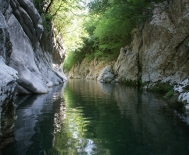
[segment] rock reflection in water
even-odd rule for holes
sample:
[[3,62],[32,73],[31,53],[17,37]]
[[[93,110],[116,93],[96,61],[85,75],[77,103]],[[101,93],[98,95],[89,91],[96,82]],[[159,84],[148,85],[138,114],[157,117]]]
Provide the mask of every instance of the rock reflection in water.
[[[112,84],[100,83],[96,81],[74,80],[70,80],[65,88],[64,95],[66,107],[64,125],[62,126],[62,130],[56,137],[56,141],[55,145],[56,149],[67,154],[96,154],[100,155],[109,154],[113,155],[138,154],[142,155],[155,154],[159,155],[166,154],[176,155],[178,154],[187,155],[189,150],[189,127],[187,124],[188,116],[184,114],[179,113],[175,110],[170,108],[162,98],[157,97],[152,93],[144,91],[140,91],[133,87],[129,87],[119,84]],[[90,148],[88,153],[86,148]]]
[[0,110],[0,149],[2,149],[3,148],[14,140],[14,128],[15,112],[15,108],[14,101],[12,98],[11,100],[7,100],[7,102],[5,102],[5,103],[1,105]]
[[[15,142],[5,149],[2,155],[33,155],[37,154],[48,155],[62,154],[69,155],[77,155],[81,154],[90,155],[120,155],[133,154],[148,155],[152,154],[159,155],[168,155],[166,154],[176,155],[180,154],[184,155],[188,155],[189,149],[189,126],[187,123],[188,115],[179,113],[175,110],[168,107],[165,101],[157,97],[152,93],[138,90],[133,87],[129,87],[119,84],[103,84],[96,81],[76,80],[69,80],[62,95],[58,87],[48,94],[33,96],[22,97],[17,99],[18,107],[16,112],[17,116],[15,127]],[[64,100],[60,97],[63,96]]]
[[52,149],[53,143],[54,133],[55,129],[53,125],[57,122],[54,123],[54,119],[56,119],[56,117],[54,118],[55,114],[56,114],[60,112],[60,104],[62,101],[61,96],[62,90],[62,86],[58,86],[56,87],[51,88],[48,94],[38,95],[24,96],[20,96],[16,99],[17,109],[16,111],[17,119],[15,123],[15,132],[14,130],[15,138],[15,142],[14,142],[9,146],[5,149],[3,150],[3,154],[13,155],[19,155],[32,154],[30,155],[39,154],[44,154],[50,150]]
[[[15,93],[15,85],[17,84],[10,82],[10,85],[4,86],[0,88],[0,149],[4,148],[5,146],[14,140],[14,127],[15,111],[15,107],[14,103],[16,94]],[[3,82],[2,80],[1,82]]]

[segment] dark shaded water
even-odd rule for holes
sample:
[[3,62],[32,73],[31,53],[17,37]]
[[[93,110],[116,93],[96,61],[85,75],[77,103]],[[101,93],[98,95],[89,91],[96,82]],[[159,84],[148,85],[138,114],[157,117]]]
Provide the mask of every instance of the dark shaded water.
[[18,106],[16,111],[17,117],[15,124],[15,141],[1,152],[4,155],[90,155],[189,155],[189,117],[185,114],[181,114],[174,110],[168,107],[166,103],[160,98],[156,97],[152,93],[139,91],[135,88],[122,85],[101,84],[95,81],[75,80],[70,80],[66,85],[64,91],[59,87],[53,88],[49,94],[23,97],[19,97],[16,102]]

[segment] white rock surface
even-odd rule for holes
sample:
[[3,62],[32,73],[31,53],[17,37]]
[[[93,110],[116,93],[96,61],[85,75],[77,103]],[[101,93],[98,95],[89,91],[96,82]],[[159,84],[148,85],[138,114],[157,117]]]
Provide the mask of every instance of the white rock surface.
[[108,65],[110,66],[106,66],[100,73],[97,79],[99,81],[103,83],[110,82],[114,79],[114,76],[112,66]]
[[[65,52],[61,38],[56,31],[52,27],[52,30],[45,31],[42,25],[42,19],[39,14],[32,1],[28,0],[21,0],[5,1],[3,0],[2,4],[5,6],[0,7],[0,27],[3,32],[0,36],[0,55],[5,59],[5,63],[16,70],[17,70],[19,79],[18,80],[18,93],[22,94],[37,93],[47,93],[49,87],[60,84],[66,80],[65,76],[61,68],[61,64],[64,59]],[[53,64],[55,64],[56,68],[53,68]],[[10,63],[8,62],[11,58]],[[4,14],[1,13],[2,11]]]
[[2,104],[13,97],[15,90],[16,85],[17,83],[18,75],[17,71],[12,68],[8,66],[4,63],[4,59],[0,56],[0,87],[1,85],[0,90],[0,106],[2,106]]
[[42,77],[42,76],[37,67],[34,60],[35,57],[34,56],[33,49],[29,39],[28,38],[24,32],[21,26],[16,18],[15,18],[13,14],[9,19],[8,21],[9,33],[11,34],[10,39],[12,43],[13,48],[12,51],[10,65],[13,68],[18,71],[19,81],[18,79],[18,84],[25,88],[27,90],[33,93],[47,93],[48,91],[47,86],[45,82]]

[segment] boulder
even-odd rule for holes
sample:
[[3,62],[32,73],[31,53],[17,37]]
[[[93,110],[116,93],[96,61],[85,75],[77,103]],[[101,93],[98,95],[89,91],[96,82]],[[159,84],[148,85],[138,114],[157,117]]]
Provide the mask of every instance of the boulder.
[[109,65],[105,67],[100,73],[97,79],[99,81],[103,83],[110,82],[114,79],[114,76],[112,66]]

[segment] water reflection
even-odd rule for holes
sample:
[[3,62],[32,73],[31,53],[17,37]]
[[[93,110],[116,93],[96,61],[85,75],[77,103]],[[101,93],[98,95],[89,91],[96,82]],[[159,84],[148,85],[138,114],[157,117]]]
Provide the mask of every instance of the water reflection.
[[101,155],[108,154],[114,155],[137,154],[158,154],[156,155],[169,154],[174,155],[181,154],[183,155],[188,154],[189,148],[189,127],[184,120],[188,119],[188,115],[178,114],[183,117],[178,117],[174,110],[168,107],[166,103],[160,98],[155,97],[152,93],[139,91],[132,87],[127,87],[117,84],[103,84],[93,81],[72,80],[69,81],[65,90],[64,95],[66,106],[66,112],[65,110],[66,117],[60,133],[56,137],[56,149],[65,154],[97,154]]
[[[15,97],[16,95],[14,90],[15,86],[13,85],[12,87],[8,86],[4,86],[0,88],[0,149],[2,149],[3,148],[14,140],[14,128],[15,110],[15,104],[14,106]],[[1,80],[0,82],[2,82]]]
[[24,155],[29,154],[27,155],[41,154],[45,154],[52,148],[55,129],[53,125],[57,124],[57,122],[54,122],[54,116],[56,113],[60,113],[61,108],[60,103],[62,103],[61,99],[62,91],[61,92],[62,86],[57,87],[51,88],[49,93],[47,94],[40,95],[24,96],[20,96],[16,99],[17,109],[16,111],[17,119],[15,123],[15,132],[14,130],[15,141],[9,146],[2,151],[2,154],[15,155]]
[[189,149],[189,126],[187,123],[188,115],[182,114],[168,107],[166,103],[161,99],[148,92],[140,91],[135,88],[117,84],[103,84],[96,81],[76,80],[71,80],[65,85],[64,94],[60,87],[53,88],[49,94],[20,97],[16,101],[18,106],[16,111],[17,117],[15,125],[15,142],[4,150],[3,155],[51,155],[138,155],[136,154],[145,155],[176,155],[180,154],[184,155],[188,155]]
[[14,140],[14,128],[15,112],[15,107],[13,97],[11,100],[7,100],[7,102],[4,102],[0,107],[0,149],[3,148]]

